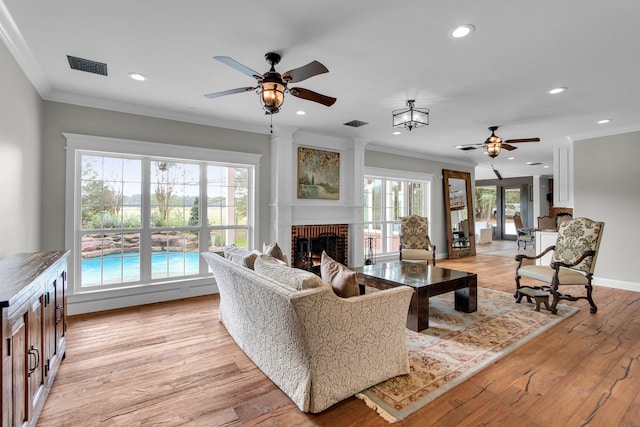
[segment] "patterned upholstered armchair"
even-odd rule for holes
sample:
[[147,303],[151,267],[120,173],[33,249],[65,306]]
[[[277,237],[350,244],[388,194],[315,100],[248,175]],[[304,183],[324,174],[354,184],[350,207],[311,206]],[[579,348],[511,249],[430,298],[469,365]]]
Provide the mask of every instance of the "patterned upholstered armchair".
[[[517,266],[516,273],[516,290],[515,295],[517,298],[522,287],[547,290],[553,295],[551,310],[555,314],[558,302],[563,299],[573,301],[580,299],[585,299],[590,303],[590,313],[596,313],[597,307],[592,298],[592,278],[604,226],[604,222],[598,222],[585,218],[577,218],[561,224],[558,233],[556,244],[547,248],[538,255],[534,257],[523,255],[516,255]],[[558,288],[565,285],[583,285],[586,290],[586,296],[575,297],[571,295],[561,293]],[[537,259],[553,250],[550,266],[534,265],[522,265],[524,259]],[[548,285],[540,286],[521,286],[520,279],[523,277],[548,283]]]
[[432,244],[428,235],[428,218],[415,215],[410,216],[401,218],[400,227],[400,244],[399,248],[401,261],[422,261],[431,262],[435,267],[436,261],[436,246]]

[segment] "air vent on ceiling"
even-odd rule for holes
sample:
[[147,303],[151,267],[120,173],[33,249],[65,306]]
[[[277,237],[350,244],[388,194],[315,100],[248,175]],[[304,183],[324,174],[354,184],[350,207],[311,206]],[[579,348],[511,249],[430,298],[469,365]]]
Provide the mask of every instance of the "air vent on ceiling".
[[356,128],[369,124],[366,122],[365,122],[358,120],[353,120],[346,123],[344,123],[344,125],[349,126]]
[[71,68],[77,70],[107,76],[107,64],[99,62],[77,57],[67,55],[68,61]]
[[540,165],[543,163],[539,162],[527,162],[526,164],[531,166],[536,165]]
[[463,146],[458,148],[463,151],[468,151],[477,149],[479,147],[469,146]]

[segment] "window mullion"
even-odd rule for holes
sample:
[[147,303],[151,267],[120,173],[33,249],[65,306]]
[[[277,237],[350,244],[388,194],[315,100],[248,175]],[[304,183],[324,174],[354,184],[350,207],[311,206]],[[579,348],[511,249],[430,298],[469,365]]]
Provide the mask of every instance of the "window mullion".
[[[200,180],[199,203],[198,209],[200,225],[199,244],[200,252],[209,251],[209,242],[210,234],[208,226],[208,184],[207,163],[200,163]],[[207,272],[208,266],[202,257],[200,257],[200,273],[202,274]]]
[[142,159],[142,175],[141,179],[142,185],[141,191],[142,197],[141,228],[140,261],[140,275],[142,283],[148,283],[151,278],[151,230],[150,226],[151,220],[151,205],[150,182],[150,175],[151,171],[149,158]]

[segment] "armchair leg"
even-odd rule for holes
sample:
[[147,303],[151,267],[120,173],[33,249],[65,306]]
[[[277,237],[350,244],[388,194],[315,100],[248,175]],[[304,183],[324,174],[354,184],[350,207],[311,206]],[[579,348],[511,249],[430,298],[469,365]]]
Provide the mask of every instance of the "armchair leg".
[[553,288],[552,287],[551,292],[553,298],[550,310],[552,314],[557,314],[557,306],[560,299],[560,295],[557,291],[557,289],[553,289]]
[[587,291],[587,295],[586,299],[587,299],[590,305],[590,313],[592,313],[592,314],[597,312],[597,307],[594,302],[592,298],[592,285],[588,284],[590,285],[585,285],[586,291]]

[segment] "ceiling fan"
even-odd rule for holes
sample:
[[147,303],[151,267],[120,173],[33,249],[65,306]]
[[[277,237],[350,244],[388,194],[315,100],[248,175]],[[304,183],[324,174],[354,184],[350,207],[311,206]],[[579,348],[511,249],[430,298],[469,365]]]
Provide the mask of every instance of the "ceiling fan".
[[492,132],[490,137],[483,143],[460,145],[456,145],[456,148],[466,151],[476,149],[480,147],[484,147],[488,155],[492,158],[496,158],[502,149],[510,151],[517,149],[518,148],[510,144],[528,142],[539,142],[541,138],[535,138],[513,139],[505,140],[494,133],[500,126],[490,126],[488,129]]
[[255,90],[260,95],[260,99],[266,114],[273,114],[278,113],[284,101],[284,94],[288,93],[296,97],[316,102],[329,107],[336,102],[336,98],[326,96],[304,88],[296,87],[288,88],[288,84],[302,81],[311,77],[328,72],[327,67],[315,60],[304,66],[290,70],[282,74],[278,73],[274,67],[281,61],[281,55],[273,52],[265,53],[265,60],[272,67],[265,73],[261,74],[241,64],[232,58],[225,56],[214,56],[215,59],[257,80],[257,86],[238,88],[204,95],[205,97],[212,98]]

